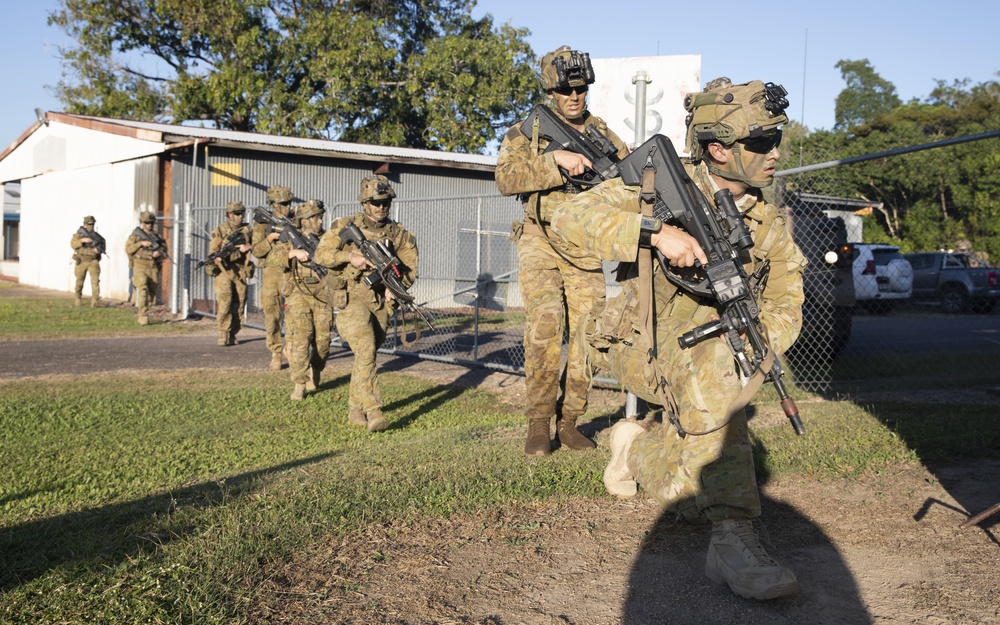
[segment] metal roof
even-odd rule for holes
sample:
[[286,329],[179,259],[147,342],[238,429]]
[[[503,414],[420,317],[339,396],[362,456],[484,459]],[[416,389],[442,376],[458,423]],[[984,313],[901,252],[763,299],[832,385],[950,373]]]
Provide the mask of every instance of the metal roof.
[[[196,142],[240,147],[285,153],[301,153],[380,162],[401,162],[491,172],[496,166],[496,156],[491,156],[409,148],[389,147],[338,141],[272,135],[189,126],[108,118],[52,112],[45,113],[46,120],[117,134],[164,143],[167,150]],[[0,160],[41,124],[37,123],[1,154]]]

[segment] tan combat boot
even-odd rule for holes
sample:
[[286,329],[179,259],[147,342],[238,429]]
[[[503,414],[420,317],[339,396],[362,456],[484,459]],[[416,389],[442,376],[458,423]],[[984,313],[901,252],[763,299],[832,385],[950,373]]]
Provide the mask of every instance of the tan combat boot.
[[277,371],[281,370],[282,366],[282,361],[280,353],[272,353],[271,360],[268,367],[268,370],[273,371]]
[[778,564],[764,549],[749,519],[715,521],[713,525],[710,545],[706,562],[706,576],[717,584],[725,584],[738,595],[759,600],[771,599],[796,594],[798,590],[797,579],[791,571]]
[[149,321],[147,316],[139,316],[138,319],[138,324],[141,325],[148,325]]
[[381,409],[373,409],[367,416],[367,428],[369,432],[377,432],[385,430],[389,427],[389,423],[382,413]]
[[596,444],[592,440],[580,433],[576,426],[577,416],[563,416],[557,420],[557,434],[561,445],[574,450],[587,450],[596,448]]
[[612,427],[609,433],[609,445],[612,452],[612,456],[604,472],[603,481],[609,493],[619,497],[631,497],[637,494],[638,486],[628,467],[627,461],[629,449],[636,438],[646,430],[635,421],[627,420],[621,420]]
[[545,456],[551,454],[550,427],[550,419],[533,417],[529,419],[527,436],[525,446],[525,454],[529,456]]
[[230,334],[228,338],[229,338],[229,345],[230,345],[234,346],[239,344],[239,342],[236,336],[236,334]]
[[306,390],[306,385],[304,384],[296,383],[293,391],[290,396],[290,399],[294,401],[299,401],[304,399],[304,395]]
[[217,341],[217,345],[220,346],[227,346],[228,344],[229,338],[228,333],[224,333],[222,334],[221,334]]
[[96,308],[100,306],[99,299],[100,298],[92,298],[90,306],[92,307],[90,308]]
[[81,297],[76,297],[74,302],[74,306],[76,307],[80,307],[82,303],[82,301]]
[[364,413],[361,409],[357,408],[350,408],[349,410],[348,419],[349,423],[360,426],[365,427],[367,426],[367,420]]

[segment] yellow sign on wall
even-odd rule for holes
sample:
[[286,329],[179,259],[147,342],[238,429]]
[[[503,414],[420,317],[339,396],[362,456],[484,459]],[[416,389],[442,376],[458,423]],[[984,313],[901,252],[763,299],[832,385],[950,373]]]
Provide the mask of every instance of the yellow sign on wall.
[[241,163],[216,163],[211,166],[211,182],[212,186],[240,186],[240,179]]

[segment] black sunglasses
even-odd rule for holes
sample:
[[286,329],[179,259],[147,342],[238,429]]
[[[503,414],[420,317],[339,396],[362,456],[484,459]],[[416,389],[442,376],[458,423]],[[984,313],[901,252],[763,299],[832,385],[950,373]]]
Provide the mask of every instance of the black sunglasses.
[[589,90],[589,85],[581,85],[583,86],[569,87],[562,87],[556,88],[551,91],[562,96],[567,97],[571,95],[575,92],[581,95],[586,94]]
[[369,203],[373,206],[379,208],[385,208],[390,206],[391,202],[390,200],[370,200]]
[[775,130],[754,138],[741,139],[740,142],[748,151],[759,154],[767,154],[780,145],[782,137],[782,130]]

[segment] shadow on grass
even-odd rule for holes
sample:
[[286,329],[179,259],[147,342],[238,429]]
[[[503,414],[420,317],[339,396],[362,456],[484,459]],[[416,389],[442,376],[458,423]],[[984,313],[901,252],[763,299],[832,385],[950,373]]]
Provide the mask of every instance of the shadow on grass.
[[333,456],[332,452],[317,455],[230,477],[220,481],[204,482],[167,493],[149,496],[138,500],[70,513],[0,529],[0,551],[3,555],[0,571],[0,592],[12,589],[60,567],[73,568],[92,564],[112,567],[152,546],[165,544],[195,532],[197,528],[174,522],[173,514],[180,507],[204,509],[225,505],[233,499],[243,497],[255,491],[264,477],[322,461]]

